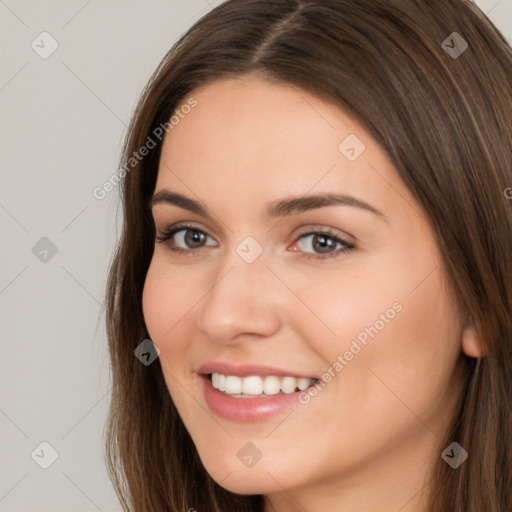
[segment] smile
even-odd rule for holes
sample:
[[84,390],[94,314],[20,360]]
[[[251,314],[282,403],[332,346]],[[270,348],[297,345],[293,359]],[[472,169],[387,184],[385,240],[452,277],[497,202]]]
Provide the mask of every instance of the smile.
[[301,391],[306,389],[316,382],[314,379],[304,378],[298,378],[291,376],[287,376],[281,377],[273,375],[262,376],[254,375],[245,377],[241,377],[233,375],[226,375],[219,373],[213,373],[209,375],[214,388],[233,398],[245,398],[245,399],[258,397],[263,398],[270,396],[282,394],[291,394],[298,390]]

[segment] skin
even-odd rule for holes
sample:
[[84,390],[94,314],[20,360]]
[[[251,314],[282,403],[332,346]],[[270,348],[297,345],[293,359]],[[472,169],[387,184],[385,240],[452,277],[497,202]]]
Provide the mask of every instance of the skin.
[[[440,457],[439,443],[460,397],[462,353],[475,357],[481,356],[473,324],[456,302],[444,271],[438,243],[421,207],[403,183],[381,147],[340,108],[294,87],[268,83],[257,76],[220,80],[193,92],[198,104],[165,138],[155,192],[165,188],[202,202],[213,213],[210,219],[166,203],[152,207],[157,234],[179,222],[188,222],[208,235],[203,244],[187,245],[182,232],[166,243],[156,243],[143,291],[143,310],[148,332],[158,349],[167,387],[208,473],[223,487],[237,493],[266,495],[266,511],[425,511],[426,485],[432,461]],[[196,371],[205,362],[222,361],[276,366],[320,378],[348,348],[354,339],[397,302],[403,307],[307,405],[300,405],[270,419],[247,424],[217,417],[207,407]],[[344,193],[360,199],[382,212],[386,219],[358,207],[335,205],[273,219],[264,215],[267,201],[322,192]],[[357,246],[344,254],[340,243],[332,246],[335,257],[312,260],[306,256],[324,254],[313,236],[299,237],[328,229]],[[248,235],[257,240],[264,252],[248,265],[235,250]],[[367,147],[353,163],[337,147],[350,134],[355,134]],[[263,457],[250,469],[237,459],[237,451],[249,441],[256,445]],[[188,256],[170,251],[171,246],[192,250]]]

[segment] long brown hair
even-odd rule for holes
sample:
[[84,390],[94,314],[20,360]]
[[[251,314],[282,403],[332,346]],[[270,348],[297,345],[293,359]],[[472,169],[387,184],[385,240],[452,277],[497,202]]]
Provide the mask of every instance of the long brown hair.
[[[220,78],[256,73],[268,80],[298,87],[338,105],[361,124],[385,150],[405,184],[419,201],[433,226],[458,300],[472,317],[486,351],[479,363],[467,356],[464,390],[450,430],[440,443],[430,483],[430,512],[510,512],[512,508],[512,211],[512,200],[506,199],[512,183],[512,50],[503,36],[470,0],[227,0],[198,21],[168,52],[146,86],[135,110],[123,149],[121,195],[124,216],[123,229],[109,272],[106,299],[106,321],[113,380],[105,443],[108,471],[124,510],[138,512],[205,511],[263,511],[263,496],[240,496],[223,489],[208,476],[170,397],[159,361],[145,367],[134,355],[134,350],[148,335],[143,317],[142,291],[154,248],[155,226],[148,205],[156,184],[162,141],[154,136],[155,130],[169,121],[179,105],[196,89]],[[439,455],[454,440],[470,454],[468,460],[454,470]],[[129,162],[150,137],[156,145],[145,157]]]

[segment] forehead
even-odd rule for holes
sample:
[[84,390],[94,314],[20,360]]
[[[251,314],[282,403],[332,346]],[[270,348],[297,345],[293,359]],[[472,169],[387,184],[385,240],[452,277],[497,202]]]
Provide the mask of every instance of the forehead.
[[[291,86],[273,84],[259,79],[240,78],[219,80],[191,93],[177,108],[178,113],[190,98],[194,98],[198,104],[186,114],[180,114],[178,123],[172,126],[164,140],[161,159],[163,163],[172,163],[176,170],[186,167],[187,175],[192,178],[192,174],[202,174],[203,179],[225,176],[250,178],[251,171],[260,176],[280,170],[279,175],[288,180],[307,171],[316,177],[326,161],[333,164],[339,153],[338,149],[339,139],[351,128],[362,134],[362,129],[347,125],[348,120],[341,111],[304,91]],[[287,175],[291,169],[293,174]]]
[[[291,85],[275,84],[256,78],[243,78],[219,80],[194,91],[183,100],[177,111],[192,98],[198,103],[193,109],[183,109],[178,121],[164,138],[156,190],[166,188],[191,197],[196,196],[210,206],[230,205],[243,208],[250,204],[262,209],[269,200],[318,192],[343,193],[365,198],[381,211],[392,205],[389,183],[397,180],[396,174],[384,152],[361,126],[338,107]],[[357,158],[347,158],[347,149],[355,149]]]

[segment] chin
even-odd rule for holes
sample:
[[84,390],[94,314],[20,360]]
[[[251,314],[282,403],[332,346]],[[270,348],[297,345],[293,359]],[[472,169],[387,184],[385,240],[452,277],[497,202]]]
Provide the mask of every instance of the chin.
[[253,474],[249,471],[234,472],[226,478],[226,474],[217,479],[212,476],[218,485],[233,493],[244,495],[266,494],[277,491],[282,489],[277,484],[268,474],[260,475]]
[[[245,468],[240,462],[240,469],[228,464],[220,466],[216,463],[212,464],[205,464],[204,467],[213,480],[220,486],[229,491],[234,493],[243,495],[266,494],[282,490],[282,488],[278,483],[280,480],[279,476],[275,475],[273,471],[267,472],[261,461],[257,465],[251,468]],[[290,481],[285,483],[289,485]]]

